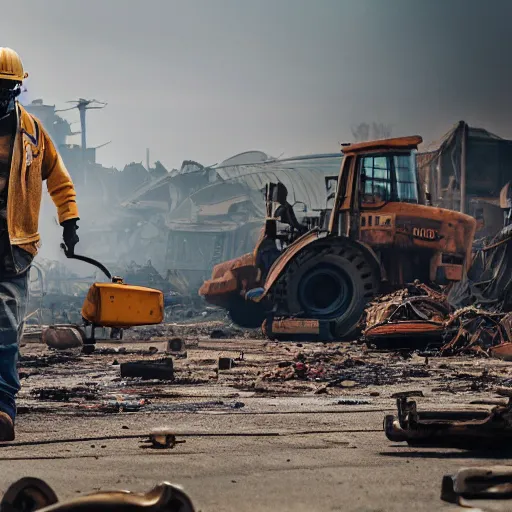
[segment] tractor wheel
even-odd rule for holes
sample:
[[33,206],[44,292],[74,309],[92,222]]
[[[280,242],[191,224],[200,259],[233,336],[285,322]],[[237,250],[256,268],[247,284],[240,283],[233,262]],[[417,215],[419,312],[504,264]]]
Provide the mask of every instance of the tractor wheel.
[[240,296],[233,296],[230,301],[228,311],[230,319],[239,327],[252,329],[255,328],[260,328],[266,316],[265,310],[263,304],[247,300]]
[[271,291],[273,301],[277,306],[277,314],[285,316],[299,316],[305,318],[333,321],[334,329],[333,333],[337,338],[346,336],[355,330],[367,304],[377,293],[380,281],[380,271],[376,259],[364,246],[346,239],[339,239],[332,241],[322,240],[307,247],[292,260],[284,273],[278,280]]

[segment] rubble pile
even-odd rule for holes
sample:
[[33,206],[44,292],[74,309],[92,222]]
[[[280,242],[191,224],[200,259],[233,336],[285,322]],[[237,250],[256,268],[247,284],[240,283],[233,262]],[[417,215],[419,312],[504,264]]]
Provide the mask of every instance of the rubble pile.
[[444,329],[444,323],[449,314],[451,309],[446,296],[441,292],[436,291],[422,283],[416,282],[403,289],[390,294],[378,297],[368,307],[365,314],[365,328],[363,332],[365,340],[382,348],[400,348],[405,345],[411,348],[417,348],[425,345],[424,338],[431,342],[441,342]]
[[377,298],[367,308],[364,321],[363,339],[368,345],[383,349],[415,349],[434,348],[438,355],[446,356],[466,354],[500,357],[506,359],[512,358],[512,228],[508,226],[495,236],[490,238],[477,252],[467,277],[447,290],[435,290],[417,281],[403,289]]
[[479,309],[472,306],[455,311],[444,324],[445,327],[446,337],[451,338],[441,349],[441,355],[469,354],[474,353],[486,356],[490,354],[493,347],[512,341],[510,334],[505,328],[504,322],[506,314],[494,313]]
[[484,240],[476,240],[473,248],[477,250],[472,265],[464,279],[452,287],[448,295],[449,302],[457,308],[472,305],[477,305],[486,310],[507,312],[512,311],[512,225],[508,225],[494,236]]

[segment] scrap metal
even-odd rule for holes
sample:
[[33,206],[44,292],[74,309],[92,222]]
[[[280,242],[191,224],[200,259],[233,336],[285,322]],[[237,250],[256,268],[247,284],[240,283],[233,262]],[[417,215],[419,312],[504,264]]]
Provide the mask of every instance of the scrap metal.
[[491,411],[476,410],[450,411],[429,411],[419,412],[415,401],[409,400],[410,394],[405,392],[397,397],[398,416],[387,415],[384,420],[384,430],[387,438],[394,442],[406,442],[411,446],[450,447],[467,449],[471,450],[489,448],[501,450],[512,447],[512,389],[499,389],[498,393],[509,398],[508,403],[494,407]]
[[444,356],[477,353],[486,356],[489,354],[492,347],[511,341],[508,334],[504,330],[501,322],[505,315],[498,313],[493,313],[470,306],[459,310],[452,314],[444,324],[447,335],[453,333],[450,340],[440,349],[440,355]]
[[122,363],[120,366],[121,376],[122,378],[131,377],[139,377],[143,379],[174,380],[174,375],[173,362],[172,358],[165,358],[155,361],[137,361]]
[[470,500],[501,499],[512,499],[512,466],[492,466],[490,467],[479,467],[463,468],[459,470],[454,474],[444,476],[442,482],[441,500],[452,503],[474,510]]
[[76,498],[66,501],[60,502],[55,493],[47,483],[39,479],[29,477],[20,479],[9,487],[5,493],[0,503],[0,509],[13,512],[31,512],[36,509],[46,512],[134,512],[138,511],[157,512],[194,512],[195,508],[187,494],[180,488],[167,482],[160,483],[149,492],[142,494],[125,491],[101,491]]
[[373,301],[366,310],[364,336],[370,343],[374,343],[380,347],[385,346],[411,346],[421,338],[427,337],[430,342],[442,340],[442,336],[445,330],[444,323],[451,309],[444,294],[416,281],[415,283],[391,294],[382,296]]

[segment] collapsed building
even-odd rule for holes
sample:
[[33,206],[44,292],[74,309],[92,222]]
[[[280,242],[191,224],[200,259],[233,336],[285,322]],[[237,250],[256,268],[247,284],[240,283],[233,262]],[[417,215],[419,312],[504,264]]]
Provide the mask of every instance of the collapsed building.
[[123,202],[122,206],[129,212],[137,212],[142,223],[132,232],[128,253],[139,250],[162,272],[177,271],[185,276],[192,290],[197,290],[216,264],[251,251],[259,237],[265,214],[264,186],[268,181],[277,180],[289,187],[292,202],[299,218],[319,215],[319,210],[325,207],[325,178],[337,173],[341,162],[341,154],[329,154],[302,156],[286,159],[275,159],[259,151],[251,151],[231,157],[218,165],[206,168],[195,162],[185,161],[180,169],[143,186]]
[[471,127],[463,121],[459,121],[441,140],[438,144],[417,155],[417,160],[420,177],[430,194],[433,205],[468,213],[477,219],[479,223],[477,237],[493,235],[503,226],[503,210],[508,208],[505,201],[510,201],[512,189],[504,188],[512,179],[512,140],[506,140],[482,128]]

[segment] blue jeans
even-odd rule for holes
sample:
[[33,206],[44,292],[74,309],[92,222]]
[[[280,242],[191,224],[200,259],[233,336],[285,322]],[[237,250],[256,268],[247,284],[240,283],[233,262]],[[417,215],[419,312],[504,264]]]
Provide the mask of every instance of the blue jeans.
[[28,298],[29,272],[33,257],[27,252],[13,245],[12,250],[12,258],[3,258],[4,263],[0,268],[0,411],[6,412],[14,420],[16,413],[15,397],[20,388],[17,366],[19,347],[19,341],[22,333]]

